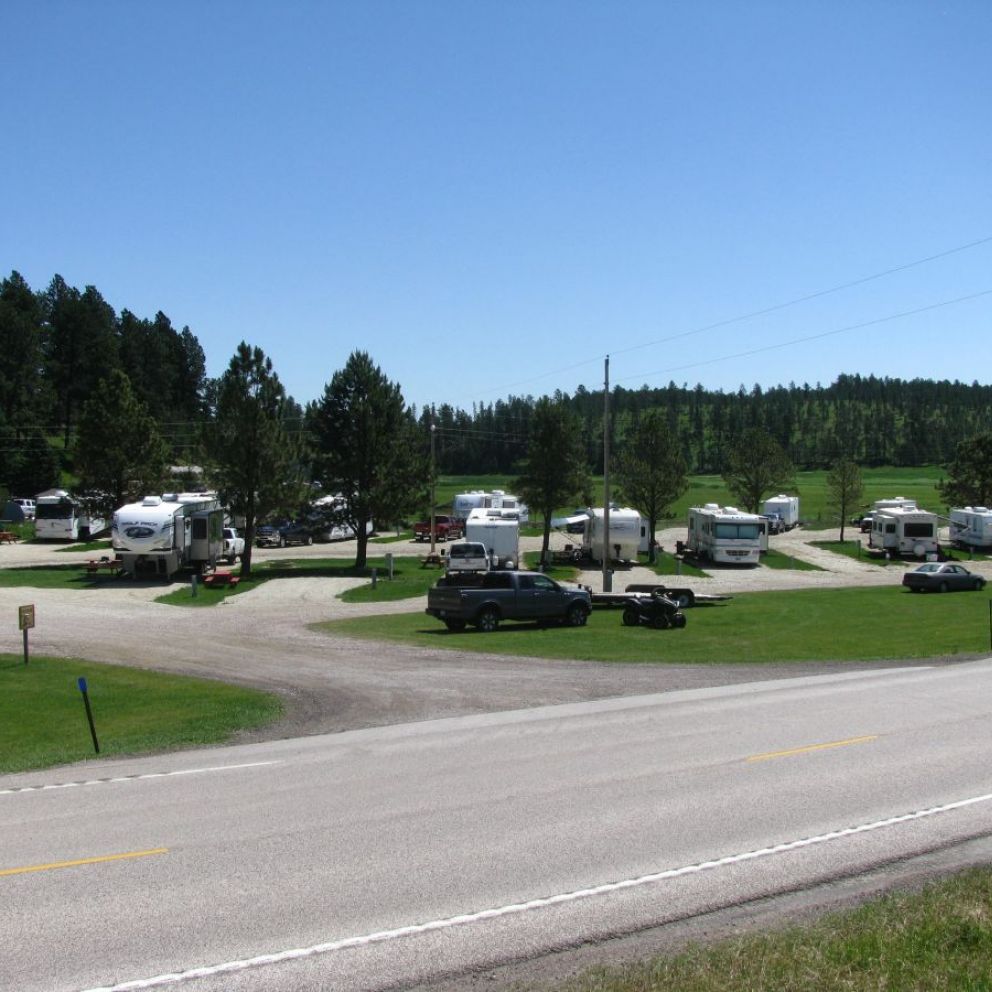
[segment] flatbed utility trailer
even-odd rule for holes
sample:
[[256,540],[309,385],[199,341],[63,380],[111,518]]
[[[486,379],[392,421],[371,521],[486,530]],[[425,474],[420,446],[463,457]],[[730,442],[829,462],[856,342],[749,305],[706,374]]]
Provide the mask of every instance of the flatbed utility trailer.
[[593,607],[622,608],[634,599],[650,597],[655,591],[661,592],[676,602],[682,610],[698,604],[730,600],[732,596],[713,594],[697,594],[689,588],[669,587],[659,584],[629,584],[624,592],[593,593],[591,597]]

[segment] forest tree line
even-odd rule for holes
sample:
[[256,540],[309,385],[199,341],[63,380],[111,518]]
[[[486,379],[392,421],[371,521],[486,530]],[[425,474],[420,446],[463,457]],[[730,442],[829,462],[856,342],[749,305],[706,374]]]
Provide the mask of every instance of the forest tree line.
[[[0,283],[0,485],[10,494],[32,494],[77,474],[76,456],[101,445],[99,410],[85,416],[87,401],[102,395],[106,404],[125,393],[127,416],[156,433],[161,457],[173,464],[211,464],[206,440],[216,418],[219,381],[207,378],[205,353],[190,327],[175,328],[162,310],[150,318],[112,309],[94,285],[78,290],[56,275],[45,289],[34,291],[16,271]],[[828,386],[804,384],[723,392],[673,383],[663,388],[613,389],[610,398],[612,445],[619,454],[647,410],[661,411],[691,473],[724,473],[736,440],[753,428],[774,437],[797,469],[827,468],[843,458],[864,466],[948,464],[960,441],[988,432],[992,419],[992,385],[917,379],[913,381],[844,374]],[[426,451],[434,422],[438,473],[454,475],[515,474],[524,460],[539,398],[514,396],[461,409],[444,403],[434,410],[405,407],[405,413]],[[575,414],[588,471],[602,471],[604,392],[579,386],[573,394],[557,393],[551,398]],[[317,400],[304,407],[286,396],[278,408],[286,431],[299,437],[301,457],[307,461],[307,439],[314,435]]]

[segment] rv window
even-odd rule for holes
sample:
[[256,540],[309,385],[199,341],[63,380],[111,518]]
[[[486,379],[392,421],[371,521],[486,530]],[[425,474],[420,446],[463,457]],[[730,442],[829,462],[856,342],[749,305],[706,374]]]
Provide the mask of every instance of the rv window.
[[194,540],[204,540],[207,535],[207,522],[205,518],[199,517],[192,520],[192,536]]
[[896,523],[889,523],[885,525],[885,534],[896,534]]
[[928,538],[933,536],[933,525],[930,523],[906,523],[904,529],[904,533],[907,538]]

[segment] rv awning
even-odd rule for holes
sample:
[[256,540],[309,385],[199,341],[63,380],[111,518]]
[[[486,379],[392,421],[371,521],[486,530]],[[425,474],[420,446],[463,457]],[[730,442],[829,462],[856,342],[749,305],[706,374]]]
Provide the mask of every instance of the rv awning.
[[552,518],[551,523],[552,527],[559,528],[578,523],[583,523],[590,519],[589,514],[583,513],[566,517]]

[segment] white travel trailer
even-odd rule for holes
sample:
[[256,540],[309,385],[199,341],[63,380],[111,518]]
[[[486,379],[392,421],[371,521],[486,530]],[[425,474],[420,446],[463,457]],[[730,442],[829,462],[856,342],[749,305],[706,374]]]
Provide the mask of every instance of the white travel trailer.
[[519,521],[526,524],[529,520],[529,508],[515,496],[508,494],[501,490],[494,490],[490,492],[478,490],[459,494],[454,497],[452,508],[452,516],[461,520],[467,520],[471,511],[476,508],[515,511],[518,515]]
[[107,530],[106,521],[90,512],[82,501],[73,497],[63,489],[48,490],[36,497],[35,518],[35,530],[37,539],[48,540],[74,541],[93,537]]
[[797,526],[799,522],[799,497],[781,494],[765,500],[762,513],[767,516],[778,515],[781,525],[786,531]]
[[466,542],[484,545],[493,567],[515,568],[519,563],[519,519],[516,511],[479,507],[471,510],[466,522],[464,538]]
[[112,546],[122,563],[123,570],[133,577],[157,577],[168,578],[182,569],[200,571],[214,567],[224,548],[223,531],[225,514],[214,493],[172,493],[159,496],[147,496],[140,502],[122,506],[114,513],[112,528]]
[[876,510],[873,515],[872,524],[869,534],[869,547],[900,555],[912,555],[919,558],[938,551],[938,519],[935,514],[919,509],[914,506],[898,506]]
[[[341,513],[348,507],[343,495],[328,495],[315,500],[312,505],[313,518],[316,528],[314,535],[316,540],[329,542],[354,538],[356,533],[352,525],[340,518]],[[374,531],[373,521],[366,521],[366,534],[371,535]]]
[[949,510],[950,525],[950,540],[961,547],[982,548],[992,547],[992,510],[984,506],[967,507]]
[[767,521],[761,516],[744,512],[735,507],[721,507],[713,502],[700,507],[689,508],[687,549],[697,557],[721,563],[759,565],[762,547],[767,548]]
[[[609,541],[608,558],[612,561],[636,561],[642,542],[642,531],[646,533],[646,527],[642,527],[642,518],[638,511],[627,507],[611,507],[609,517]],[[605,516],[603,508],[588,508],[583,533],[582,548],[583,554],[596,562],[602,562],[604,558]]]

